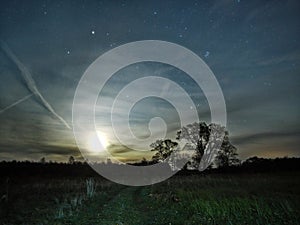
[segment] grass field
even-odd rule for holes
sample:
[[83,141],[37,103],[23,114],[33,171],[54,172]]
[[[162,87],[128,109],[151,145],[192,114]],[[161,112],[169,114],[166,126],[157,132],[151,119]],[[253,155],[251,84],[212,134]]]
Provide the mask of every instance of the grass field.
[[203,175],[175,176],[164,182],[150,186],[142,187],[131,187],[115,184],[100,178],[18,178],[2,179],[0,193],[2,197],[0,205],[0,224],[41,224],[75,224],[90,225],[99,224],[103,225],[110,224],[138,225],[147,224],[244,224],[300,224],[300,188],[299,173],[281,173],[276,174],[253,174],[223,175],[219,174]]

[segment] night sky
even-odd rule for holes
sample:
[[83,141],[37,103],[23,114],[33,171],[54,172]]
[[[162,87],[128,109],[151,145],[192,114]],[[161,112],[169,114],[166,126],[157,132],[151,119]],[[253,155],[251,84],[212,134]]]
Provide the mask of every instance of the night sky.
[[[65,161],[71,155],[80,157],[72,131],[68,126],[72,127],[72,106],[75,90],[81,77],[90,64],[102,54],[120,45],[139,40],[162,40],[176,43],[190,49],[202,58],[214,73],[222,89],[225,98],[228,115],[227,127],[233,144],[237,147],[241,159],[256,155],[262,157],[300,157],[299,121],[300,105],[298,98],[300,93],[300,1],[225,0],[215,1],[50,1],[10,1],[0,2],[0,37],[1,41],[0,59],[0,160],[39,160],[42,156],[49,160]],[[165,64],[145,62],[126,67],[114,75],[103,92],[107,100],[112,99],[124,85],[139,77],[155,75],[173,79],[190,94],[197,108],[201,120],[209,122],[210,117],[208,104],[202,92],[185,73]],[[133,132],[140,136],[147,136],[147,124],[151,118],[158,116],[164,119],[168,128],[167,137],[175,139],[175,133],[178,128],[178,115],[173,107],[162,99],[146,98],[132,109],[131,122]],[[149,157],[150,153],[130,151],[130,146],[134,148],[135,142],[125,147],[116,142],[110,134],[105,134],[108,142],[107,146],[116,156],[125,161],[139,160],[144,156]],[[107,115],[101,115],[96,121],[105,131],[108,121]],[[26,72],[32,76],[32,80],[21,74],[19,61],[25,68]],[[102,112],[103,105],[99,103],[96,111]],[[143,88],[135,90],[135,94],[142,94]],[[87,148],[93,148],[92,143],[87,143]],[[35,85],[29,87],[28,82]]]

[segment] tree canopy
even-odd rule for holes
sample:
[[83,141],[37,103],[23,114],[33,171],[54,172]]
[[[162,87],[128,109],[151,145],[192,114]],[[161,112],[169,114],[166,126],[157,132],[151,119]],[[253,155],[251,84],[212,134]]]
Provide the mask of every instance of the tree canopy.
[[[215,159],[215,165],[219,167],[226,167],[239,164],[239,161],[236,147],[233,146],[229,140],[229,132],[225,130],[225,128],[220,125],[214,124],[210,124],[208,125],[204,122],[194,122],[196,123],[189,124],[183,127],[178,131],[176,136],[176,140],[180,140],[185,139],[192,150],[194,151],[191,159],[188,163],[188,166],[196,169],[199,167],[202,157],[214,157],[209,154],[215,146],[215,141],[222,141],[220,148],[217,152]],[[157,163],[163,161],[170,156],[173,151],[178,147],[178,143],[168,139],[165,140],[158,140],[150,145],[152,149],[150,151],[156,151],[156,154],[152,158],[153,162]],[[206,159],[208,162],[210,161]]]

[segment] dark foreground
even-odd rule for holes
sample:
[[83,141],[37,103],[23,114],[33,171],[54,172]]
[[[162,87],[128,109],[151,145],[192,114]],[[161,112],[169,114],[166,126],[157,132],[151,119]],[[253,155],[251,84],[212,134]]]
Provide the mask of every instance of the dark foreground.
[[299,172],[278,172],[274,174],[270,173],[186,175],[176,176],[162,183],[144,187],[128,187],[112,183],[99,177],[88,178],[84,177],[59,177],[61,178],[36,176],[1,178],[0,193],[1,197],[0,208],[0,224],[52,224],[83,224],[92,225],[99,224],[103,225],[108,224],[130,225],[139,224],[223,224],[299,224],[300,218],[300,187]]

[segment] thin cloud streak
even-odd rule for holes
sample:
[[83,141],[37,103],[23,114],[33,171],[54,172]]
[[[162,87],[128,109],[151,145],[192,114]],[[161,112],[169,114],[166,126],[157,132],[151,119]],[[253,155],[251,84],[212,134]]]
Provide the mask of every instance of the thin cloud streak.
[[22,63],[10,49],[6,43],[4,41],[0,40],[0,45],[1,47],[10,59],[11,61],[15,63],[18,68],[19,69],[28,89],[39,101],[50,113],[59,120],[69,129],[71,129],[71,128],[65,120],[59,115],[58,115],[52,107],[42,95],[38,89],[30,73],[23,63]]
[[0,114],[1,114],[13,107],[17,105],[31,97],[33,94],[34,93],[30,94],[20,99],[8,106],[1,110],[0,109]]

